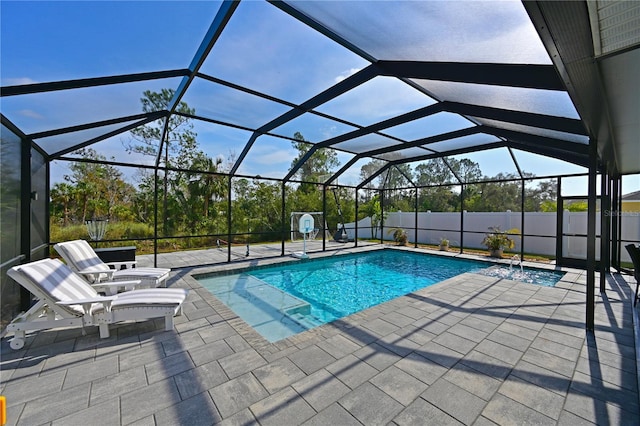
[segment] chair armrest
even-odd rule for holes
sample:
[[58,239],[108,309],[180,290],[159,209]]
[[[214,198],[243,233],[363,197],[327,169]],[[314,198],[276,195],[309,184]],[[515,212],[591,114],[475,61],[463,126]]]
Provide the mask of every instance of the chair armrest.
[[112,268],[116,270],[118,270],[122,269],[122,267],[129,269],[133,268],[137,263],[137,261],[133,260],[135,261],[122,261],[106,262],[105,264]]
[[129,286],[134,287],[141,284],[143,280],[124,280],[120,281],[115,281],[105,282],[97,284],[93,284],[92,286],[95,287],[116,287]]
[[93,284],[92,285],[97,291],[103,290],[110,295],[115,295],[120,287],[124,287],[125,291],[135,290],[137,286],[141,285],[142,281],[140,280],[124,280],[122,281],[118,281],[104,282]]
[[59,301],[55,304],[62,305],[82,305],[83,309],[85,315],[89,315],[91,306],[94,303],[102,303],[104,307],[105,311],[109,312],[111,309],[111,304],[118,296],[100,296],[100,297],[72,300],[74,301]]
[[113,279],[113,275],[115,272],[115,270],[100,270],[93,268],[87,268],[76,272],[83,275],[91,275],[95,276],[93,277],[96,281],[98,284],[100,281],[100,274],[106,274],[107,276],[107,280],[111,280]]

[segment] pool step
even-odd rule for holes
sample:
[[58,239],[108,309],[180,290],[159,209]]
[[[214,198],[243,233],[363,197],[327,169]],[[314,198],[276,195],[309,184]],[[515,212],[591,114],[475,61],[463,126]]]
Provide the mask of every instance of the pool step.
[[260,306],[262,310],[279,312],[283,314],[290,314],[299,313],[306,314],[310,313],[310,305],[306,302],[275,287],[263,281],[252,276],[233,275],[226,279],[221,279],[217,286],[210,290],[223,301],[228,301],[242,299],[256,305]]
[[305,328],[310,329],[318,326],[324,323],[311,316],[298,313],[295,313],[287,316]]

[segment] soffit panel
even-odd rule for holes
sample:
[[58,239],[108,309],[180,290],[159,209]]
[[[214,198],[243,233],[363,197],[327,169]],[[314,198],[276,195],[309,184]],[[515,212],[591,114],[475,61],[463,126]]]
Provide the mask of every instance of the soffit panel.
[[612,130],[614,137],[614,151],[619,170],[623,174],[640,172],[640,83],[637,78],[640,70],[640,48],[613,56],[601,61],[600,67],[610,112],[610,118]]
[[617,50],[623,49],[640,44],[640,2],[634,1],[604,1],[600,0],[596,2],[597,6],[598,21],[601,50],[603,54],[608,54]]

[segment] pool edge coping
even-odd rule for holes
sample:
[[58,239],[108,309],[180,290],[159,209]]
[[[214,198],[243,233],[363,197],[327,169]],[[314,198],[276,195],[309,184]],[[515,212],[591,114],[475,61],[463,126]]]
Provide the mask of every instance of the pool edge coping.
[[[230,324],[240,336],[247,340],[251,347],[260,353],[263,352],[267,355],[279,352],[288,347],[301,345],[312,344],[316,337],[326,337],[327,332],[333,334],[345,328],[352,328],[358,326],[359,321],[353,322],[354,318],[358,316],[367,316],[371,311],[395,300],[435,288],[440,289],[445,285],[450,285],[466,274],[495,280],[492,285],[502,281],[529,286],[533,284],[467,272],[462,273],[432,285],[368,308],[332,322],[321,325],[275,342],[270,342],[240,317],[208,290],[200,284],[196,276],[213,273],[212,276],[238,273],[256,268],[256,266],[266,267],[293,261],[300,261],[300,259],[287,256],[264,259],[267,261],[259,265],[243,265],[234,268],[238,263],[231,264],[205,266],[190,268],[182,278],[195,290],[200,290],[205,292],[214,299],[202,298],[215,303],[212,307],[218,312],[223,312],[222,318],[229,323],[231,319],[237,319]],[[487,263],[500,264],[508,264],[508,259],[496,259],[473,255],[456,253],[441,253],[419,248],[386,245],[380,246],[355,247],[350,249],[310,253],[310,259],[315,259],[345,254],[349,254],[388,249],[415,252],[432,255],[436,255],[483,261]],[[580,269],[560,267],[556,265],[550,265],[546,268],[540,268],[536,262],[523,262],[523,266],[532,267],[538,269],[546,269],[559,270],[566,273],[557,283],[563,282],[575,284],[586,271]],[[537,286],[541,288],[567,290],[564,286],[557,287]],[[574,279],[565,281],[565,277],[572,273],[577,274]],[[213,268],[221,268],[216,271],[209,271]]]

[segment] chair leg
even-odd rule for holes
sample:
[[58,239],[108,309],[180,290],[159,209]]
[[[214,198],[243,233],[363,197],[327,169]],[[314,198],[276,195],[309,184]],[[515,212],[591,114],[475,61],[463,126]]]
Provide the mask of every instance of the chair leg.
[[15,332],[15,334],[13,338],[10,342],[10,347],[15,350],[23,349],[21,348],[24,347],[25,341],[25,331],[21,330]]
[[100,325],[99,323],[99,328],[100,338],[108,338],[110,335],[109,329],[109,325],[106,323],[101,323]]
[[165,315],[165,331],[169,331],[173,330],[174,326],[173,318],[173,314],[172,313],[170,314]]

